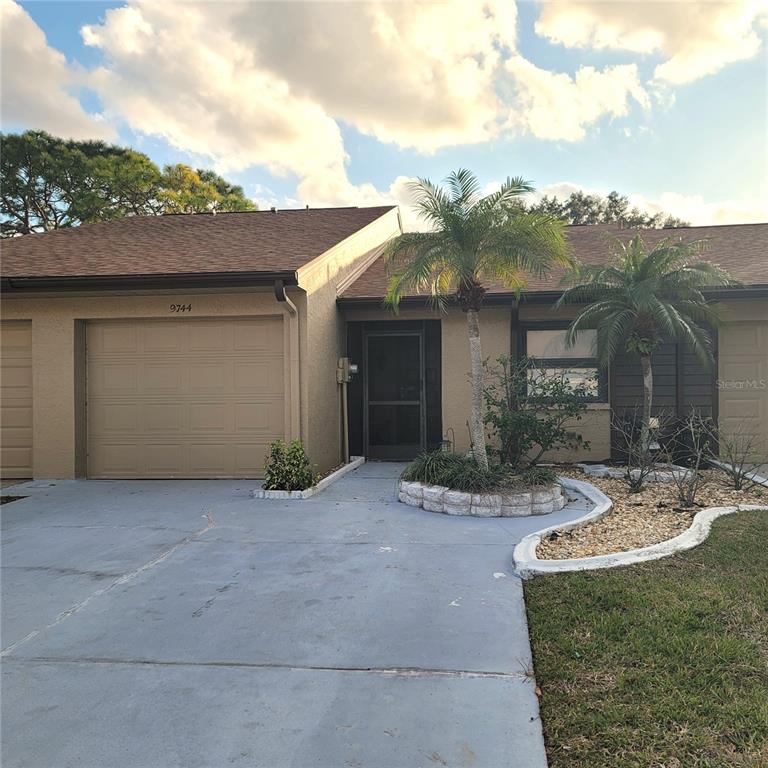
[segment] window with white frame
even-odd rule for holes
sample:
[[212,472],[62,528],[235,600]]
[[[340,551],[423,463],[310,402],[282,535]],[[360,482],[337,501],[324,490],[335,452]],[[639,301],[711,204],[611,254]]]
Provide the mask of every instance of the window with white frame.
[[596,330],[586,330],[579,333],[574,346],[566,347],[566,328],[529,327],[524,329],[524,354],[531,359],[537,371],[553,375],[562,375],[574,386],[584,386],[590,394],[589,401],[607,402],[607,380],[600,370],[596,358]]

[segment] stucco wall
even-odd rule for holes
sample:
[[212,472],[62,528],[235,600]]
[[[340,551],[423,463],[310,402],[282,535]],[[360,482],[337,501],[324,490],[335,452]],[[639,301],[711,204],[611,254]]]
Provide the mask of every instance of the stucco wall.
[[[2,319],[32,319],[33,371],[33,466],[35,478],[72,478],[82,471],[84,446],[83,370],[82,321],[123,318],[206,318],[286,314],[285,305],[277,302],[271,288],[237,292],[204,293],[197,291],[151,293],[114,293],[110,295],[66,295],[3,297]],[[290,364],[289,322],[285,322],[285,382],[298,373]],[[299,403],[286,397],[286,424],[298,423]],[[192,311],[179,316],[169,311],[170,303],[192,304]]]
[[300,287],[306,292],[306,321],[302,324],[303,338],[302,392],[307,421],[304,431],[307,450],[312,461],[322,472],[337,465],[342,459],[341,414],[340,388],[336,381],[336,364],[344,349],[344,322],[336,304],[336,298],[346,284],[360,274],[380,253],[382,244],[401,231],[396,210],[392,210],[301,269],[298,274]]

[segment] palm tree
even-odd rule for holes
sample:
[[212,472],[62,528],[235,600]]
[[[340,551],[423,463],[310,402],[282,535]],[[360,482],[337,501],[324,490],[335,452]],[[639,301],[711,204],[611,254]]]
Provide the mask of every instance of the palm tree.
[[525,273],[543,276],[555,265],[572,266],[567,255],[563,223],[547,215],[526,213],[520,204],[519,197],[533,191],[531,184],[519,178],[510,178],[496,191],[483,197],[477,177],[465,168],[448,175],[443,188],[423,178],[411,184],[411,189],[418,212],[432,227],[431,231],[404,233],[390,242],[384,255],[390,277],[385,303],[396,311],[402,296],[409,294],[429,294],[435,305],[444,310],[447,302],[454,301],[466,313],[471,363],[471,405],[470,428],[473,454],[480,465],[488,467],[482,411],[483,369],[479,316],[487,283],[499,283],[519,293],[525,283]]
[[726,272],[713,264],[699,260],[708,243],[704,240],[684,242],[668,236],[649,251],[639,233],[626,243],[616,239],[617,250],[615,263],[603,266],[593,265],[577,267],[566,279],[575,284],[564,293],[555,307],[576,303],[585,304],[568,329],[565,344],[573,346],[580,330],[597,329],[597,355],[599,364],[606,369],[621,347],[639,356],[642,369],[644,392],[639,450],[646,455],[650,444],[650,422],[653,397],[653,378],[651,355],[664,339],[686,343],[709,368],[713,365],[712,340],[705,326],[715,328],[722,322],[719,307],[708,302],[703,293],[703,289],[734,284]]

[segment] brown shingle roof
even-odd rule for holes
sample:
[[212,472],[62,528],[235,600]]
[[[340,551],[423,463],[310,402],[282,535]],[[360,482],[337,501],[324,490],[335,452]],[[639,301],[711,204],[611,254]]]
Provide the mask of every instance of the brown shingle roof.
[[[666,237],[678,237],[685,241],[704,239],[709,239],[709,249],[702,258],[726,269],[732,277],[748,285],[768,285],[768,224],[707,226],[641,230],[641,234],[648,245],[653,244]],[[636,234],[637,230],[622,229],[615,225],[568,226],[567,237],[572,255],[583,263],[592,264],[607,263],[611,257],[611,236],[627,239]],[[379,258],[344,293],[341,299],[381,299],[386,291],[387,280],[383,260]],[[546,278],[529,278],[525,293],[557,292],[560,288],[563,273],[559,271]],[[489,294],[511,294],[502,285],[487,285]]]
[[2,242],[2,276],[6,278],[37,277],[61,277],[259,272],[292,272],[392,209],[394,205],[364,208],[340,208],[267,211],[126,218],[9,239]]

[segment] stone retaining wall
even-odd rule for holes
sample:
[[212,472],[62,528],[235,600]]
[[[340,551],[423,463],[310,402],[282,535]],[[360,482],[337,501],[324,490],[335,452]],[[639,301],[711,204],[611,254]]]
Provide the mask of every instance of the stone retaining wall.
[[469,515],[483,517],[518,517],[547,514],[562,509],[566,503],[560,485],[540,487],[523,490],[511,490],[496,494],[477,494],[451,490],[445,487],[424,484],[420,482],[400,481],[398,498],[400,502],[430,511],[453,515]]

